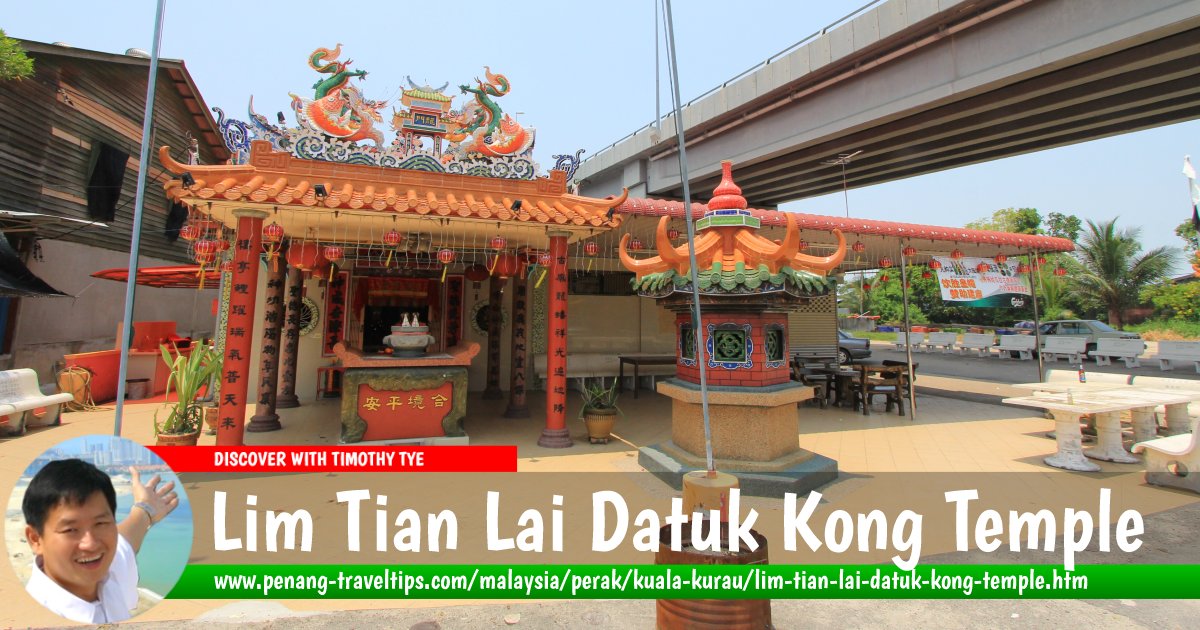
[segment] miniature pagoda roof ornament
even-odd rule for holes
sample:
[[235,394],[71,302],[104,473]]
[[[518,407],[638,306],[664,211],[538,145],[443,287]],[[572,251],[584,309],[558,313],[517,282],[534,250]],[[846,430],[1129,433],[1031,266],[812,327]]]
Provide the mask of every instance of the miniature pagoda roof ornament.
[[419,85],[407,76],[408,89],[402,89],[398,107],[393,106],[391,125],[395,135],[389,143],[385,138],[383,110],[389,102],[369,99],[359,85],[352,84],[352,79],[366,80],[366,70],[351,69],[352,60],[341,61],[342,45],[317,48],[308,55],[307,66],[321,76],[312,87],[312,96],[289,93],[296,126],[289,127],[281,111],[278,126],[254,111],[254,98],[250,99],[247,122],[228,118],[216,107],[220,132],[236,163],[243,163],[249,158],[252,141],[268,140],[275,151],[290,153],[296,158],[437,173],[460,174],[505,179],[538,180],[540,168],[533,156],[537,130],[506,115],[497,100],[511,92],[508,78],[484,65],[484,78],[457,86],[468,99],[458,110],[451,105],[455,97],[445,93],[450,81],[436,88],[428,84]]
[[[695,253],[698,267],[697,280],[699,293],[706,296],[784,293],[797,297],[822,295],[833,289],[833,282],[825,276],[845,258],[846,242],[840,230],[833,230],[838,242],[833,255],[818,257],[800,253],[800,233],[793,216],[787,215],[786,232],[782,241],[774,241],[757,234],[762,222],[749,211],[741,190],[733,181],[731,161],[722,161],[722,181],[715,189],[705,214],[696,224]],[[668,234],[669,217],[661,217],[656,232],[656,247],[660,255],[640,260],[634,258],[626,251],[632,235],[625,234],[620,241],[619,253],[622,264],[637,275],[632,284],[641,294],[651,297],[665,297],[674,293],[691,293],[688,245],[672,246]]]

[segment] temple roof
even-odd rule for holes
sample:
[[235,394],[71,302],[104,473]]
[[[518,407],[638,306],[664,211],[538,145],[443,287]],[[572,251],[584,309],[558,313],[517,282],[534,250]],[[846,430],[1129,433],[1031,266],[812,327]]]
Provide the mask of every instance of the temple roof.
[[[195,184],[186,188],[180,179],[173,179],[163,185],[169,197],[191,203],[209,201],[223,206],[281,208],[290,207],[297,210],[350,212],[361,216],[442,217],[557,226],[567,230],[585,228],[592,232],[618,226],[622,218],[608,212],[625,201],[627,192],[616,198],[599,199],[567,194],[565,172],[552,170],[549,177],[529,180],[491,178],[299,159],[288,153],[274,151],[268,142],[256,141],[252,146],[250,158],[245,165],[186,165],[173,160],[167,147],[160,148],[160,160],[166,169],[177,176],[189,172]],[[317,198],[316,185],[324,186],[325,197]]]
[[[833,252],[838,242],[832,231],[841,230],[848,244],[861,241],[865,248],[861,253],[848,253],[841,265],[842,270],[875,268],[878,260],[885,256],[898,260],[898,249],[902,241],[915,247],[920,252],[909,260],[915,264],[925,264],[931,256],[944,255],[957,248],[968,256],[991,257],[999,253],[1014,255],[1034,251],[1042,253],[1070,252],[1074,250],[1074,244],[1067,239],[1054,237],[870,219],[853,218],[750,208],[749,213],[761,221],[762,232],[775,239],[782,238],[789,216],[795,221],[808,247],[807,252]],[[674,225],[683,230],[684,204],[678,201],[643,198],[629,198],[616,208],[616,213],[627,216],[621,232],[630,232],[647,243],[653,243],[659,218],[667,216],[680,221]],[[692,217],[698,221],[709,208],[704,204],[692,203]]]

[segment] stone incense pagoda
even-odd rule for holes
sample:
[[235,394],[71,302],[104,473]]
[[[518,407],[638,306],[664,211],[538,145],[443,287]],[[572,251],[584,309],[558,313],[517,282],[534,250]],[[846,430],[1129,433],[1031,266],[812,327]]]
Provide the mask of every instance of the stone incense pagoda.
[[[833,291],[833,282],[825,276],[845,258],[845,239],[835,230],[839,245],[832,255],[820,257],[803,254],[799,228],[789,215],[784,239],[776,242],[758,234],[762,221],[751,212],[733,180],[730,161],[722,164],[723,176],[703,217],[696,221],[697,287],[691,284],[687,244],[672,246],[668,236],[669,217],[662,217],[656,233],[658,256],[639,260],[628,255],[629,234],[620,242],[620,257],[625,267],[636,274],[635,285],[640,295],[657,299],[663,307],[676,313],[677,351],[677,377],[659,383],[658,392],[673,399],[671,441],[641,449],[639,463],[678,489],[686,472],[706,469],[706,459],[700,383],[702,368],[707,380],[713,452],[717,470],[737,475],[743,492],[761,496],[782,496],[782,492],[806,492],[837,478],[837,462],[799,447],[797,404],[814,396],[811,388],[791,380],[788,351],[788,311],[803,301]],[[693,292],[699,292],[704,365],[700,364],[692,315]]]

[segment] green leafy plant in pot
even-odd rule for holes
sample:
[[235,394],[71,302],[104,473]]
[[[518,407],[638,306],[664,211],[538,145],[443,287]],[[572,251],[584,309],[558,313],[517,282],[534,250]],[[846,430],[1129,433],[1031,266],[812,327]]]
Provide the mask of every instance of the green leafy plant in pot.
[[223,359],[211,346],[195,345],[188,356],[161,344],[162,359],[170,369],[166,389],[169,394],[173,386],[178,396],[177,402],[171,407],[165,420],[159,422],[157,411],[154,419],[157,445],[196,445],[204,416],[204,404],[196,399],[200,391],[221,368]]
[[614,378],[610,385],[606,385],[605,379],[601,377],[594,380],[583,378],[580,386],[583,402],[580,414],[587,428],[590,443],[607,443],[609,439],[618,414],[623,414],[617,405],[617,400],[619,396],[618,388],[618,379]]

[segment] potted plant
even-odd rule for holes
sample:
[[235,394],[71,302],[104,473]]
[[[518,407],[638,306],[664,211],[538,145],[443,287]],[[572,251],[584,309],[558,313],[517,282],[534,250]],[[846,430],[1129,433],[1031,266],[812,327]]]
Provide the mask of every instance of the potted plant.
[[164,361],[170,369],[166,389],[169,394],[173,385],[177,395],[177,400],[166,419],[160,423],[156,412],[154,420],[157,445],[196,445],[204,417],[203,403],[197,400],[201,387],[209,383],[211,377],[221,369],[222,359],[211,346],[194,346],[189,355],[184,355],[177,350],[171,351],[164,344],[160,348]]
[[600,377],[594,381],[590,381],[586,378],[581,379],[581,391],[583,399],[583,404],[580,414],[587,428],[590,443],[608,443],[618,413],[622,413],[616,404],[619,394],[617,390],[618,378],[613,379],[611,385],[606,385],[604,377]]

